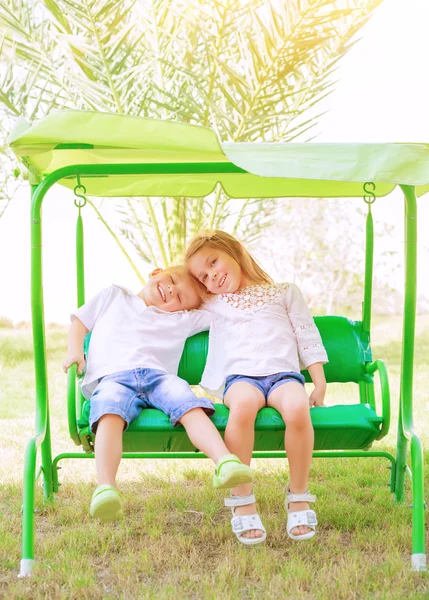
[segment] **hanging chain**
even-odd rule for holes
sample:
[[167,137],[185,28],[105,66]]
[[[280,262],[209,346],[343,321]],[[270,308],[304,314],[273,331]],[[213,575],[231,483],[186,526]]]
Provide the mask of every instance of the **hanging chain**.
[[[80,176],[78,175],[76,176],[77,180],[77,184],[74,189],[74,193],[76,197],[74,201],[75,206],[79,208],[79,215],[80,213],[80,209],[84,207],[85,206],[87,202],[86,196],[86,188],[82,183],[81,185]],[[79,197],[81,200],[80,202],[78,199]]]
[[367,203],[369,212],[371,209],[371,204],[375,203],[376,198],[375,189],[376,189],[376,185],[372,182],[366,182],[363,186],[364,194],[363,199],[365,203]]

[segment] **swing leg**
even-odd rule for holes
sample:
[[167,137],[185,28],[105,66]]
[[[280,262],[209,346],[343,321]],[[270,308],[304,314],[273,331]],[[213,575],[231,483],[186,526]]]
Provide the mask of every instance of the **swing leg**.
[[31,205],[32,275],[31,285],[32,301],[32,314],[36,391],[35,435],[30,441],[26,450],[24,472],[23,505],[22,555],[20,577],[30,576],[34,562],[34,534],[35,478],[37,451],[40,444],[42,464],[44,492],[45,501],[53,501],[53,472],[50,428],[46,357],[43,300],[42,271],[42,241],[41,202],[47,190],[42,189],[36,182],[30,179],[32,201]]
[[405,498],[405,476],[407,452],[408,441],[403,433],[402,426],[402,412],[400,407],[399,411],[398,430],[397,439],[396,462],[395,500],[394,502],[403,503]]
[[425,537],[424,516],[424,482],[423,459],[423,452],[421,442],[418,436],[413,436],[411,443],[411,458],[412,480],[412,571],[426,571]]
[[29,443],[26,450],[24,468],[23,502],[22,535],[22,557],[19,578],[31,575],[34,562],[34,525],[35,491],[36,459],[37,453],[36,440],[34,437]]
[[400,404],[398,430],[397,454],[397,487],[395,498],[402,502],[404,498],[404,480],[406,464],[407,442],[410,441],[411,457],[412,491],[412,556],[411,562],[413,571],[426,571],[426,565],[424,519],[424,491],[423,468],[423,454],[421,442],[414,428],[413,417],[413,377],[416,307],[417,275],[417,204],[414,186],[401,185],[405,198],[405,284],[402,355],[400,390]]

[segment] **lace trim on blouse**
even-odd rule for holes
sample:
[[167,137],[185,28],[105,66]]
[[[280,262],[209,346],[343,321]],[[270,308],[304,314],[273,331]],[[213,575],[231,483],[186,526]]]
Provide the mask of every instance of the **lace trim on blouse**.
[[310,323],[307,323],[297,326],[296,327],[292,320],[291,321],[292,328],[296,337],[302,342],[303,339],[307,338],[308,342],[298,344],[300,352],[311,350],[315,348],[323,347],[322,343],[317,342],[311,343],[314,338],[319,339],[319,333],[316,326],[314,322]]
[[299,345],[299,351],[302,352],[310,350],[317,348],[322,348],[323,346],[323,344],[319,342],[315,343],[302,345]]
[[270,284],[249,286],[235,293],[222,294],[219,296],[221,300],[231,307],[245,311],[258,309],[269,304],[282,295],[289,286],[289,284]]

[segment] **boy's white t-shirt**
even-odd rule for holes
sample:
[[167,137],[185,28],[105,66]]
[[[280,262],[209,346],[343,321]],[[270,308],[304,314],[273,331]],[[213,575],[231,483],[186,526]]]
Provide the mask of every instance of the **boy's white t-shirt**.
[[71,320],[77,317],[92,334],[87,359],[87,368],[82,384],[82,393],[88,400],[94,391],[100,378],[111,373],[140,368],[152,368],[176,374],[186,339],[197,333],[208,329],[210,324],[210,314],[204,310],[167,312],[152,306],[147,306],[142,298],[125,288],[113,284],[97,294],[85,304],[72,313]]

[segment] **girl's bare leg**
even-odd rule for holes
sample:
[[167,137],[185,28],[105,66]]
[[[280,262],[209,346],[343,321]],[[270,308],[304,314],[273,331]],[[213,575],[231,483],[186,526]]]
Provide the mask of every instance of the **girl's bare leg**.
[[[226,406],[230,409],[230,413],[227,426],[225,432],[225,443],[232,453],[236,454],[244,464],[250,465],[254,443],[254,433],[255,421],[258,411],[265,406],[265,400],[263,394],[256,388],[252,385],[246,382],[236,382],[229,388],[224,400]],[[245,496],[252,493],[252,484],[244,484],[232,489],[232,494],[236,496]],[[236,507],[235,512],[237,516],[253,514],[257,511],[255,503],[240,507]],[[261,530],[256,529],[244,533],[243,537],[255,538],[264,536]]]
[[[285,443],[285,448],[288,457],[290,472],[290,482],[289,487],[290,491],[296,494],[305,493],[308,489],[308,482],[314,444],[314,432],[310,416],[309,399],[304,387],[300,383],[290,381],[274,389],[268,398],[268,405],[278,410],[286,424]],[[290,512],[309,510],[309,505],[305,502],[290,503],[289,508]],[[292,529],[291,533],[295,535],[302,535],[312,530],[304,525]]]
[[95,457],[98,485],[106,484],[116,487],[116,476],[122,455],[122,439],[125,423],[124,419],[118,415],[114,414],[106,414],[101,417],[98,423],[95,439]]

